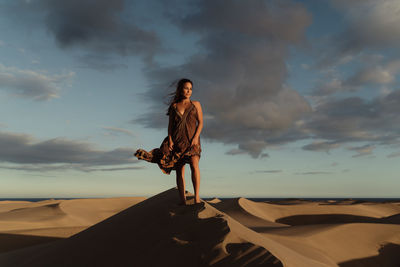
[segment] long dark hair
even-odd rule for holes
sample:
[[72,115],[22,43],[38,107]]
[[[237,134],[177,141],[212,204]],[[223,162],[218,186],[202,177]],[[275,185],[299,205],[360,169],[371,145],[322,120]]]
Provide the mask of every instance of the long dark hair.
[[168,115],[170,114],[170,110],[173,104],[176,103],[180,102],[183,98],[183,87],[186,82],[192,83],[191,84],[193,88],[193,83],[191,80],[184,78],[183,78],[178,81],[177,80],[172,83],[169,87],[171,87],[175,85],[176,83],[176,88],[175,92],[168,94],[169,98],[168,103],[168,109],[166,115]]

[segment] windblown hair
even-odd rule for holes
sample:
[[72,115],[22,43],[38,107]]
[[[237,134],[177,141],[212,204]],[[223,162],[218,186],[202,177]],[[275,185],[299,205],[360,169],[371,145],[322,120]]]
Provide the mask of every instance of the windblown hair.
[[170,113],[170,109],[171,109],[173,104],[176,103],[180,102],[183,98],[183,87],[186,82],[192,83],[191,84],[193,88],[193,83],[191,80],[184,78],[183,78],[178,81],[177,80],[172,83],[169,87],[171,87],[175,85],[176,83],[176,88],[175,92],[173,92],[167,95],[169,96],[168,107],[166,115],[169,115]]

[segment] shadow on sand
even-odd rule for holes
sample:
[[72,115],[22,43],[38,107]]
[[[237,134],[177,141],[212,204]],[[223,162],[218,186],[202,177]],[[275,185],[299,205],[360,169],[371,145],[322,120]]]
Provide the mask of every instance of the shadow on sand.
[[27,247],[59,240],[64,238],[53,237],[37,236],[32,235],[16,234],[0,233],[0,253],[1,253]]
[[360,259],[357,259],[345,262],[339,264],[340,267],[375,267],[379,266],[386,267],[400,267],[400,245],[389,243],[380,248],[379,255]]

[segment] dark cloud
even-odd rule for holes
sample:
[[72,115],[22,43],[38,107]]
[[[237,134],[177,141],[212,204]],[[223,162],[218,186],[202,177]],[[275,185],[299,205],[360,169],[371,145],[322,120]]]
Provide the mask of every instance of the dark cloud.
[[346,14],[346,18],[350,24],[348,30],[344,33],[346,38],[343,37],[344,47],[349,49],[368,46],[372,47],[376,46],[380,47],[385,46],[391,46],[400,44],[400,18],[398,15],[400,11],[400,7],[397,0],[391,0],[379,1],[371,0],[359,1],[337,0],[332,0],[333,4],[340,9]]
[[68,83],[75,75],[75,73],[71,72],[60,74],[51,75],[45,72],[20,69],[13,67],[8,67],[0,64],[0,89],[6,90],[10,94],[14,96],[33,99],[40,101],[58,97],[61,89],[61,85]]
[[[37,0],[33,1],[17,1],[7,5],[4,5],[11,14],[5,14],[20,23],[27,23],[26,27],[30,27],[30,23],[42,25],[46,27],[48,33],[54,36],[56,43],[62,48],[71,48],[75,47],[86,50],[91,56],[95,53],[101,55],[105,53],[116,54],[123,56],[128,55],[137,55],[142,57],[147,64],[152,63],[154,54],[162,51],[161,43],[156,33],[138,26],[134,21],[135,13],[130,8],[135,8],[134,2],[127,3],[123,0],[107,1],[109,0],[72,0],[68,1],[58,0]],[[85,57],[81,59],[86,63],[94,63],[93,67],[103,69],[115,68],[117,63],[111,63],[103,64],[97,59]],[[131,4],[127,8],[125,4]]]
[[[74,141],[61,138],[50,139],[45,141],[36,142],[31,136],[23,134],[0,132],[0,162],[16,164],[19,164],[18,168],[31,168],[33,171],[36,167],[42,170],[64,169],[93,170],[98,167],[112,165],[132,164],[139,162],[132,156],[135,150],[131,148],[119,148],[107,151],[95,149],[92,144],[84,142]],[[25,164],[33,164],[31,167]]]
[[334,149],[339,147],[340,145],[339,143],[335,142],[317,141],[310,144],[306,145],[302,147],[304,150],[317,151],[324,151],[328,153],[331,149]]
[[[356,89],[357,88],[347,87],[343,86],[343,82],[340,78],[336,77],[323,77],[317,84],[313,90],[312,95],[315,96],[326,96],[331,95],[335,93],[346,91],[355,91]],[[332,76],[330,75],[323,75],[326,76]]]
[[[367,127],[371,131],[375,123],[376,126],[381,123],[380,117],[377,110],[373,109],[373,104],[366,101],[358,97],[352,97],[339,100],[335,100],[329,101],[316,107],[316,110],[307,119],[307,129],[315,135],[315,136],[325,140],[331,140],[330,143],[339,143],[347,141],[370,140],[374,138],[370,131],[365,131]],[[305,147],[310,149],[310,146]]]
[[400,16],[398,15],[400,11],[400,7],[397,0],[387,0],[383,1],[367,0],[360,1],[356,0],[352,1],[344,0],[331,0],[331,3],[344,15],[344,19],[347,24],[346,30],[327,38],[321,43],[321,55],[318,66],[329,66],[342,63],[351,60],[362,52],[371,49],[397,48],[400,44]]
[[287,73],[285,61],[288,56],[288,47],[303,42],[304,32],[311,21],[311,16],[301,5],[288,1],[232,1],[218,0],[216,1],[192,1],[195,7],[186,12],[168,9],[167,13],[170,19],[182,32],[199,36],[198,46],[201,52],[195,53],[182,64],[174,66],[153,66],[145,71],[151,87],[146,95],[149,101],[154,101],[150,112],[134,120],[148,127],[165,128],[167,118],[163,114],[165,107],[162,103],[162,97],[166,95],[171,80],[181,77],[187,77],[193,80],[193,97],[201,101],[205,117],[205,125],[202,135],[210,140],[238,145],[237,150],[232,150],[227,154],[247,153],[254,157],[259,157],[263,150],[271,143],[283,143],[288,141],[282,137],[292,137],[286,134],[305,113],[312,111],[310,106],[300,94],[285,85]]
[[246,151],[239,149],[233,149],[226,151],[225,154],[230,155],[246,154],[247,154]]
[[109,51],[114,51],[121,55],[136,54],[141,54],[150,59],[159,47],[160,42],[155,33],[141,29],[138,26],[128,22],[123,18],[122,13],[124,10],[124,0],[111,1],[105,0],[80,0],[64,1],[44,0],[40,2],[47,11],[46,20],[47,29],[55,36],[58,44],[62,47],[67,47],[77,45],[87,46],[91,50],[93,49],[100,52]]
[[371,154],[374,145],[391,145],[400,143],[400,114],[400,90],[396,90],[384,96],[379,96],[370,100],[366,100],[359,97],[352,97],[341,99],[334,99],[317,106],[314,111],[307,119],[303,126],[303,131],[311,133],[314,138],[325,140],[320,143],[316,143],[304,146],[304,149],[321,151],[332,148],[332,145],[347,143],[352,142],[368,142],[369,144],[364,146],[356,147],[352,149],[360,153],[356,155]]

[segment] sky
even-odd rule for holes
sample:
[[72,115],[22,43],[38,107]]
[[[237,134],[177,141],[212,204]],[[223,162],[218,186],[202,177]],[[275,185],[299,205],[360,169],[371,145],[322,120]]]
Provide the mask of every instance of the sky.
[[[0,0],[0,198],[30,198],[150,196],[176,186],[175,173],[163,174],[156,164],[137,160],[133,155],[137,148],[149,150],[158,147],[167,134],[166,96],[175,90],[172,84],[182,77],[193,80],[193,99],[201,102],[205,126],[201,134],[202,153],[200,161],[200,197],[400,197],[400,78],[400,2],[396,0],[256,0],[252,1],[226,0],[151,1],[95,0]],[[190,169],[186,164],[186,190],[193,192]]]

